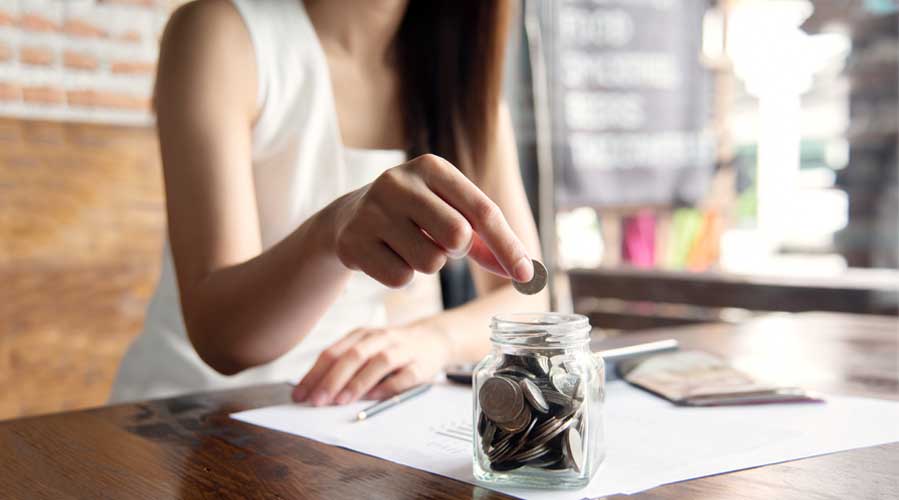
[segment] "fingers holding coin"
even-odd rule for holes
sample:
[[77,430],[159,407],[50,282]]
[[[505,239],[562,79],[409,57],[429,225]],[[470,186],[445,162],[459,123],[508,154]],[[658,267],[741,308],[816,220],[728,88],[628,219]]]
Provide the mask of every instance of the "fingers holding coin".
[[533,267],[534,271],[532,279],[526,282],[513,282],[513,285],[516,290],[522,294],[531,295],[538,293],[547,285],[547,268],[539,261],[533,259]]
[[444,264],[447,256],[460,257],[471,249],[473,260],[498,274],[522,282],[532,280],[533,266],[523,244],[514,232],[499,207],[476,185],[450,163],[434,155],[423,155],[406,163],[387,170],[372,183],[340,198],[329,206],[329,217],[322,219],[335,221],[333,247],[338,258],[348,269],[361,270],[386,285],[393,287],[404,286],[411,278],[411,269],[426,273],[436,273]]

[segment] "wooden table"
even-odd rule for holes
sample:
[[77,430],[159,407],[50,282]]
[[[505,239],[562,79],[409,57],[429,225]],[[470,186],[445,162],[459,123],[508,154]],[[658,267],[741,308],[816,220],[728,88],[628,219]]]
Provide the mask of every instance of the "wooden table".
[[[229,420],[228,413],[289,401],[289,386],[279,384],[230,391],[202,394],[0,422],[0,497],[17,499],[50,498],[383,498],[504,498],[490,491],[343,449]],[[727,356],[746,371],[832,393],[853,394],[899,399],[899,318],[825,313],[795,315],[771,315],[737,327],[730,325],[703,325],[634,334],[603,341],[602,346],[673,337],[689,348],[699,348]],[[644,499],[707,498],[807,499],[812,498],[899,498],[899,444],[890,444],[719,475],[660,487],[635,496]]]

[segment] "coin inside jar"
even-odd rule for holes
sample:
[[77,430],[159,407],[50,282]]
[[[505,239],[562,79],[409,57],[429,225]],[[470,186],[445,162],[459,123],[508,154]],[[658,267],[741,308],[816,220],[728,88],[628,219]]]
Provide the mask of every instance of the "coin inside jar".
[[511,366],[503,367],[496,371],[496,375],[508,375],[513,376],[517,378],[529,378],[533,379],[537,376],[525,369],[525,368],[513,365],[509,365]]
[[500,376],[493,376],[484,383],[479,392],[479,401],[481,408],[488,418],[498,424],[513,422],[522,412],[524,408],[524,398],[519,385],[511,379]]
[[584,380],[569,356],[552,356],[540,354],[506,353],[499,361],[493,374],[485,379],[478,390],[479,411],[475,423],[475,439],[479,439],[486,467],[495,472],[508,472],[524,467],[581,473],[585,466],[585,412],[588,405],[585,399]]
[[572,406],[574,400],[570,397],[554,390],[544,390],[543,393],[544,398],[548,403],[557,405],[564,408]]
[[510,448],[503,456],[497,458],[498,461],[507,460],[521,461],[516,458],[516,455],[519,454],[523,447],[529,443],[528,436],[533,430],[537,422],[537,419],[532,419],[527,427],[527,429],[520,433],[520,437],[515,445]]
[[524,378],[520,380],[519,383],[525,397],[532,407],[541,413],[546,413],[549,411],[549,407],[540,389],[532,380]]
[[537,355],[533,357],[528,358],[527,363],[528,368],[537,376],[544,376],[548,374],[550,369],[550,362],[548,358],[544,356]]
[[566,433],[564,443],[564,447],[566,455],[570,464],[576,471],[580,472],[583,466],[583,455],[582,440],[580,432],[575,427],[570,427]]
[[485,452],[489,449],[494,439],[496,430],[496,426],[492,422],[488,422],[482,435],[482,447]]
[[531,421],[532,417],[532,413],[526,405],[522,407],[522,411],[509,422],[497,422],[497,426],[509,433],[516,433],[521,431],[526,428]]
[[513,287],[519,292],[523,294],[532,295],[538,293],[546,286],[547,280],[547,268],[539,261],[532,259],[534,271],[533,277],[530,281],[522,283],[522,282],[513,281]]
[[534,429],[533,433],[532,444],[535,445],[543,444],[548,442],[569,428],[573,422],[573,418],[559,419],[552,418],[552,421],[547,421],[547,423]]
[[575,397],[580,383],[580,378],[576,374],[568,373],[561,370],[550,375],[552,384],[556,389],[559,392],[569,397]]

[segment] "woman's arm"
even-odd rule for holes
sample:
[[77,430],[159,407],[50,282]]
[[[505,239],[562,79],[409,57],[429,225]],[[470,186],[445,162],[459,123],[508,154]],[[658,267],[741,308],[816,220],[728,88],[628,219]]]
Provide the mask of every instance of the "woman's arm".
[[[361,397],[380,399],[430,379],[448,363],[477,360],[485,354],[489,345],[489,321],[493,315],[505,312],[527,312],[542,311],[548,309],[548,295],[546,291],[530,296],[522,295],[515,291],[507,278],[486,270],[496,267],[483,264],[490,260],[490,253],[478,235],[474,235],[474,241],[469,255],[478,266],[470,266],[479,295],[477,299],[469,303],[402,327],[381,329],[360,329],[352,332],[323,352],[316,363],[294,390],[293,398],[298,401],[308,400],[317,405],[333,403],[345,404]],[[538,236],[523,187],[508,110],[503,105],[489,165],[478,185],[499,207],[512,229],[521,238],[530,256],[540,256]]]
[[337,296],[349,273],[326,245],[328,225],[315,216],[286,239],[263,253],[257,212],[251,163],[251,129],[256,113],[255,58],[249,36],[236,10],[227,1],[200,1],[176,10],[163,37],[154,99],[164,171],[169,235],[178,279],[183,313],[189,337],[201,359],[225,375],[272,360],[293,346],[311,328]]
[[482,250],[474,259],[496,271],[526,282],[533,272],[525,249],[493,202],[450,163],[428,154],[386,171],[374,183],[344,195],[311,217],[285,239],[263,252],[260,237],[251,162],[251,132],[256,113],[255,59],[248,33],[234,7],[225,0],[202,0],[178,9],[166,30],[161,49],[155,99],[165,181],[170,239],[188,337],[201,358],[220,373],[229,374],[276,359],[300,342],[333,303],[353,269],[362,271],[390,287],[404,286],[416,271],[434,273],[445,263],[446,254],[463,249],[475,234]]

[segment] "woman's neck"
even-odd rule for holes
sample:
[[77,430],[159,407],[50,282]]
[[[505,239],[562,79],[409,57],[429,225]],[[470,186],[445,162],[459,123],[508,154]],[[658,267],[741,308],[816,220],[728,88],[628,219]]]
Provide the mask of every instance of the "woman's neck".
[[407,7],[408,0],[302,0],[322,43],[332,50],[336,50],[352,58],[370,62],[379,62],[392,59],[393,42],[398,31]]

